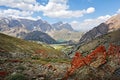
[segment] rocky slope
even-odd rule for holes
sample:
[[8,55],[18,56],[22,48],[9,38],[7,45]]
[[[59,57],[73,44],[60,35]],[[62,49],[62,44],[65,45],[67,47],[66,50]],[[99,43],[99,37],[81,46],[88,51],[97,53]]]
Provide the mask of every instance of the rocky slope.
[[77,45],[71,53],[73,53],[74,54],[70,54],[71,58],[72,58],[71,67],[67,69],[67,71],[65,77],[64,76],[63,80],[68,80],[72,78],[72,79],[81,80],[90,80],[88,79],[95,80],[119,80],[120,78],[119,76],[120,72],[120,62],[119,64],[120,56],[119,58],[120,52],[120,35],[119,37],[120,31],[120,26],[119,21],[120,23],[120,19],[119,15],[116,15],[104,23],[100,24],[99,26],[94,28],[85,34],[81,39],[81,40],[80,44]]
[[108,29],[109,32],[116,30],[118,30],[120,27],[120,14],[116,15],[111,18],[107,21],[105,23],[109,26]]
[[74,57],[71,63],[71,67],[69,68],[68,69],[64,78],[62,79],[64,80],[68,80],[72,78],[72,79],[83,80],[91,80],[89,79],[94,80],[120,80],[120,61],[119,63],[120,59],[120,45],[116,45],[110,44],[108,48],[104,48],[106,47],[102,45],[99,46],[87,55],[85,56],[81,56],[83,55],[79,52],[76,52]]
[[120,35],[120,30],[115,30],[117,31],[110,32],[104,35],[98,37],[94,39],[93,40],[83,44],[79,45],[78,45],[74,48],[73,49],[71,52],[70,56],[72,57],[74,54],[71,54],[77,51],[80,51],[83,55],[84,56],[91,52],[93,50],[100,45],[104,45],[107,49],[110,43],[114,43],[116,45],[120,45],[120,38],[119,33]]
[[56,50],[50,46],[49,45],[39,44],[35,42],[30,42],[20,39],[13,37],[8,36],[4,34],[0,33],[0,80],[14,80],[18,79],[23,80],[34,80],[32,79],[38,80],[36,79],[43,80],[55,80],[62,79],[62,78],[65,74],[66,69],[70,66],[69,61],[69,59],[65,58],[65,55],[60,51]]
[[120,14],[119,14],[117,15],[116,15],[110,18],[109,20],[104,23],[102,23],[96,27],[89,31],[84,34],[81,38],[79,42],[81,43],[79,44],[83,43],[88,42],[99,36],[103,35],[112,31],[114,31],[120,29]]

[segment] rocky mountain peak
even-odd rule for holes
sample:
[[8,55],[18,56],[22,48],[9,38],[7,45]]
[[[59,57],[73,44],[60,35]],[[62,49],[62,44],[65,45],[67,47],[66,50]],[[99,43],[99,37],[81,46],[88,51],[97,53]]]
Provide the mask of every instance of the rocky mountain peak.
[[60,21],[59,22],[52,24],[53,29],[58,30],[66,29],[72,31],[73,31],[73,29],[71,25],[67,23],[62,23],[64,22]]
[[82,36],[80,40],[80,44],[83,43],[90,41],[94,39],[99,36],[106,34],[112,31],[114,31],[120,29],[120,14],[119,14],[117,15],[116,15],[107,20],[106,22],[102,23],[99,25],[95,27],[91,30],[87,32]]
[[119,14],[117,15],[116,15],[112,17],[107,21],[105,23],[109,25],[109,32],[115,30],[116,30],[120,28],[120,14]]

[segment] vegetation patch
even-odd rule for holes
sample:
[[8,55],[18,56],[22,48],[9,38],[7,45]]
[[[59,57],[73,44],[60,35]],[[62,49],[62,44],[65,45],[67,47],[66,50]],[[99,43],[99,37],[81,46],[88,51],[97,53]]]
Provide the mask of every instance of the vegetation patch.
[[25,76],[25,75],[18,73],[10,75],[7,77],[6,76],[6,80],[28,80]]

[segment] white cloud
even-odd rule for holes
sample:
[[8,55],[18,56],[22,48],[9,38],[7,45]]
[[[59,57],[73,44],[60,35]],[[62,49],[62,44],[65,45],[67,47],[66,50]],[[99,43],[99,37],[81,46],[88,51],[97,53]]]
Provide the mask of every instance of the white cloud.
[[48,16],[54,18],[66,18],[79,17],[83,16],[85,12],[85,10],[79,11],[68,11],[62,10],[60,11],[56,11],[52,12],[54,11],[50,12],[46,11],[44,14],[44,16]]
[[48,4],[45,6],[43,6],[41,10],[44,12],[44,16],[52,17],[53,18],[57,18],[55,17],[60,18],[66,18],[79,17],[84,16],[82,15],[92,13],[96,10],[94,9],[96,8],[90,7],[86,10],[85,9],[81,10],[75,10],[77,11],[69,10],[69,6],[67,4],[67,0],[50,0]]
[[23,11],[12,9],[9,9],[5,10],[0,10],[0,16],[11,16],[9,15],[13,16],[11,15],[18,16],[23,16],[23,17],[32,15],[34,13],[32,12],[27,11]]
[[13,9],[1,10],[0,8],[0,17],[7,17],[20,18],[32,19],[33,20],[40,19],[42,17],[38,16],[35,18],[34,18],[30,16],[34,13],[31,11],[22,11]]
[[112,16],[109,15],[105,15],[107,16],[101,16],[95,19],[85,19],[83,22],[73,21],[70,23],[74,29],[82,31],[87,31],[100,24],[101,23],[106,21],[107,20]]
[[93,13],[95,10],[95,8],[91,7],[89,8],[88,8],[86,12],[89,13]]
[[[35,1],[37,0],[0,0],[0,6],[2,6],[11,7],[7,9],[0,9],[0,17],[9,17],[10,16],[16,18],[25,18],[34,20],[37,19],[42,18],[40,16],[36,17],[32,17],[32,15],[33,15],[35,11],[39,11],[39,4]],[[18,9],[13,9],[16,8]]]
[[79,17],[83,16],[85,14],[89,14],[94,12],[95,10],[95,8],[91,7],[87,8],[89,9],[78,10],[72,11],[74,10],[69,10],[69,5],[67,5],[68,0],[49,0],[48,4],[44,5],[46,6],[39,4],[41,3],[36,2],[36,0],[0,0],[0,4],[1,6],[5,6],[13,8],[17,8],[25,11],[30,11],[37,12],[35,11],[42,12],[43,12],[43,15],[46,16],[54,18],[66,18]]
[[12,16],[12,18],[19,18],[23,19],[36,20],[41,19],[41,17],[40,16],[34,17],[29,16],[25,17],[17,16]]
[[37,0],[0,0],[0,4],[1,6],[5,6],[13,8],[17,8],[22,10],[31,11],[39,11],[39,4],[35,1]]
[[117,13],[119,13],[120,15],[120,9],[118,9]]

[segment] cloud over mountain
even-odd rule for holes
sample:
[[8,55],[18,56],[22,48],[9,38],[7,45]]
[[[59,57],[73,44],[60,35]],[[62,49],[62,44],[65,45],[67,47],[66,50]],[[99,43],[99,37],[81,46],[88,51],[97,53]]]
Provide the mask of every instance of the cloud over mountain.
[[[53,0],[49,0],[48,4],[44,5],[43,5],[39,3],[35,0],[24,0],[20,1],[22,0],[16,0],[18,1],[14,0],[5,1],[7,0],[1,0],[0,5],[1,6],[5,6],[11,8],[11,9],[3,10],[1,11],[4,13],[10,13],[10,10],[11,10],[11,14],[9,15],[13,16],[11,15],[26,17],[35,13],[36,12],[43,12],[43,16],[45,16],[53,18],[66,18],[79,17],[83,16],[83,15],[92,13],[96,10],[95,9],[94,7],[88,7],[87,9],[77,10],[74,11],[69,9],[69,5],[67,5],[68,0],[58,0],[60,1]],[[17,15],[13,13],[16,12],[19,14],[20,14],[22,15]],[[25,16],[23,15],[26,14]]]

